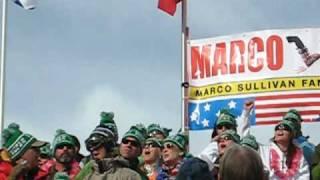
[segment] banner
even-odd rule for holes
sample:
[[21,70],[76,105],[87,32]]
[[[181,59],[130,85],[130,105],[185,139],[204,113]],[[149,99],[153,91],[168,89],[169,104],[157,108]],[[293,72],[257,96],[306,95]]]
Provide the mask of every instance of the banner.
[[243,108],[243,104],[248,101],[254,101],[254,108],[250,118],[251,125],[275,124],[281,120],[284,113],[291,109],[297,109],[301,114],[304,121],[312,122],[320,119],[320,40],[320,28],[309,29],[291,29],[259,31],[228,36],[197,40],[190,40],[188,43],[188,51],[187,64],[189,87],[189,94],[188,110],[189,126],[190,130],[212,129],[221,109],[226,108],[230,110],[237,116],[240,116]]

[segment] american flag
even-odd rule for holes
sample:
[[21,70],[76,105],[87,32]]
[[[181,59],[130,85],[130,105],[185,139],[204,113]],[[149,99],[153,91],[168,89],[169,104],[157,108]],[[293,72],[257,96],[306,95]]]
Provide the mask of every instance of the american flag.
[[267,95],[257,95],[254,97],[234,98],[215,100],[204,102],[199,103],[195,102],[189,102],[188,112],[189,124],[189,128],[192,130],[197,130],[210,129],[214,128],[216,121],[221,109],[228,109],[236,116],[236,120],[238,121],[244,106],[244,103],[248,101],[254,101],[254,106],[249,118],[251,125],[259,125],[274,124],[278,123],[289,109],[294,109],[298,110],[301,115],[304,122],[312,122],[320,120],[320,92],[317,91],[313,92],[303,91],[305,92],[287,92],[271,93]]

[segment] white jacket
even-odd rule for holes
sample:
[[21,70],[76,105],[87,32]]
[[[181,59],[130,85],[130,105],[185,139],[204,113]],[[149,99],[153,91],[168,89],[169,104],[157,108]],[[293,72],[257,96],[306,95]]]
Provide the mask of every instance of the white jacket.
[[[213,141],[211,143],[206,146],[198,156],[201,159],[207,162],[209,167],[210,171],[213,169],[214,165],[214,163],[219,156],[218,150],[218,146],[217,142]],[[242,111],[242,113],[240,117],[237,121],[237,122],[239,129],[238,134],[241,138],[249,134],[250,129],[249,120],[249,113],[251,112],[246,111]]]
[[301,153],[301,157],[299,160],[299,166],[295,172],[293,176],[289,177],[283,178],[282,179],[276,175],[275,170],[275,169],[271,167],[271,160],[272,158],[273,160],[271,151],[275,152],[279,157],[279,161],[273,161],[279,163],[278,166],[280,170],[284,173],[287,172],[288,168],[286,163],[286,156],[274,142],[271,142],[270,145],[265,146],[261,145],[259,151],[261,157],[264,165],[265,167],[269,172],[269,179],[272,180],[300,180],[309,180],[310,176],[309,167],[303,155],[302,151],[298,146],[297,148],[299,149],[299,153]]

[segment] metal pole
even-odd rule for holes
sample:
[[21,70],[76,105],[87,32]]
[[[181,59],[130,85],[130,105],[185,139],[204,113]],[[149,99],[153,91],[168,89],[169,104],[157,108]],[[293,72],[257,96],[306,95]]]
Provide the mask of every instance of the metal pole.
[[[187,26],[187,0],[182,0],[182,14],[181,37],[181,47],[182,45],[181,52],[181,75],[182,83],[185,83],[187,78],[186,77],[186,73],[185,75],[186,70],[187,44],[188,33]],[[182,97],[181,108],[182,110],[181,117],[182,115],[181,124],[182,122],[181,127],[182,131],[188,133],[187,120],[188,122],[187,113],[187,102],[186,100],[187,90],[183,85],[181,91]]]
[[1,40],[2,38],[1,45],[1,53],[0,72],[1,70],[0,79],[0,106],[1,104],[0,111],[0,115],[1,121],[0,126],[1,134],[4,127],[4,116],[5,92],[5,68],[6,50],[6,44],[7,18],[7,0],[1,0],[3,1],[2,10],[2,23]]

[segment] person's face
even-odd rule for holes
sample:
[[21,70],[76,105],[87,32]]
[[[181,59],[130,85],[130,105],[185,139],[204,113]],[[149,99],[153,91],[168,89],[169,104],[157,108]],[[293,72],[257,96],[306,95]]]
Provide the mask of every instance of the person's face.
[[39,167],[45,164],[50,158],[50,157],[46,155],[41,155],[40,153],[39,160]]
[[219,135],[223,134],[221,133],[225,131],[233,128],[233,125],[229,124],[219,124],[221,125],[217,125],[216,129],[217,127],[217,134]]
[[127,159],[133,159],[138,157],[141,153],[141,148],[139,142],[137,142],[134,138],[130,137],[129,137],[122,139],[120,146],[120,152],[121,156]]
[[226,135],[222,136],[218,139],[218,152],[220,155],[224,154],[225,151],[227,147],[228,147],[233,144],[234,144],[234,142],[230,136]]
[[162,151],[163,161],[166,165],[174,165],[182,159],[183,152],[174,144],[169,142],[164,144],[164,147]]
[[142,155],[145,162],[146,163],[150,164],[156,162],[159,158],[160,160],[161,153],[161,149],[156,143],[152,142],[147,142],[144,147],[143,150]]
[[106,158],[107,154],[107,152],[104,146],[102,144],[101,146],[97,148],[92,150],[91,153],[92,156],[94,160],[101,160],[105,158]]
[[38,166],[39,162],[38,160],[39,158],[40,152],[38,148],[31,148],[27,150],[17,162],[19,164],[23,163],[27,163],[27,167],[29,171],[30,170]]
[[274,138],[275,142],[283,142],[287,143],[291,140],[292,136],[292,133],[290,128],[286,125],[280,124],[275,127],[275,133]]
[[55,156],[54,156],[57,161],[63,164],[70,163],[71,163],[75,155],[75,150],[73,146],[71,145],[59,145],[58,147],[57,145],[55,152]]

